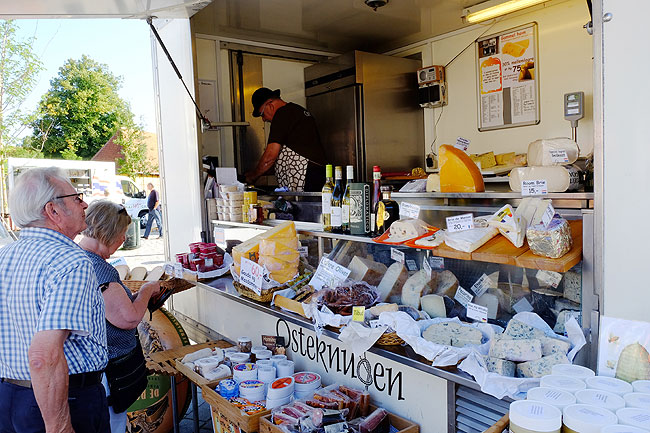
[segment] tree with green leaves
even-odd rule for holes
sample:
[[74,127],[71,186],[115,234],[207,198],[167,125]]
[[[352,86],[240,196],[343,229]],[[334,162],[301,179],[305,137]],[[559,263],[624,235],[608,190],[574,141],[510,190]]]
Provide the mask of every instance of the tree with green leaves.
[[140,125],[133,124],[121,129],[114,141],[121,149],[124,158],[120,158],[117,163],[118,169],[118,173],[127,176],[136,182],[138,177],[150,176],[154,170],[153,165],[147,157],[147,149],[144,137],[143,127]]
[[107,65],[99,63],[85,55],[79,60],[70,59],[60,68],[57,76],[50,81],[50,89],[41,99],[38,110],[38,116],[32,124],[34,139],[43,142],[43,151],[47,157],[61,157],[69,159],[89,159],[122,127],[133,124],[133,114],[128,103],[121,98],[117,92],[121,87],[123,79],[112,74]]

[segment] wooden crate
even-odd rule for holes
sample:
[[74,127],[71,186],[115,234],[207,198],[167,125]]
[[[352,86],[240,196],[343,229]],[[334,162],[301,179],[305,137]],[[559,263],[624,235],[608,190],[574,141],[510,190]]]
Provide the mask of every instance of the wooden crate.
[[[406,419],[394,414],[388,412],[390,424],[397,429],[398,433],[419,433],[419,426],[416,424]],[[270,414],[263,416],[260,420],[260,428],[259,433],[284,433],[280,427],[272,423]],[[377,407],[371,404],[370,407],[372,413]]]
[[188,378],[193,383],[200,387],[205,386],[211,386],[213,387],[217,385],[221,379],[211,381],[205,378],[198,373],[185,366],[181,361],[182,357],[175,360],[175,367],[177,371]]
[[509,415],[507,412],[504,416],[493,425],[484,432],[485,433],[501,433],[508,429],[509,425]]
[[203,399],[211,406],[213,426],[215,433],[253,433],[259,431],[260,422],[260,418],[271,413],[269,409],[252,415],[247,415],[234,405],[215,391],[215,385],[205,385],[201,387]]

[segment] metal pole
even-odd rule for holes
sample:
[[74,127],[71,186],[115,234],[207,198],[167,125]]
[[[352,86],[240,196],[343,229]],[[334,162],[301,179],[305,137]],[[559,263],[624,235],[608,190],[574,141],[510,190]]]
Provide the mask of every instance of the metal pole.
[[195,383],[191,382],[192,402],[192,406],[194,415],[193,419],[194,423],[194,431],[195,433],[199,433],[199,424],[198,403],[197,388]]
[[171,375],[171,380],[172,402],[172,411],[173,429],[174,433],[179,433],[179,423],[177,411],[177,398],[176,381],[176,377],[173,375]]

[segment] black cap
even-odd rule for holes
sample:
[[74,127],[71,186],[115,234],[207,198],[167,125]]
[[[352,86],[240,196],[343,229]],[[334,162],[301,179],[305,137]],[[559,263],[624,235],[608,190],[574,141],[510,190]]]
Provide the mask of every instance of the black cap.
[[260,117],[259,109],[267,100],[280,97],[280,88],[273,91],[265,87],[263,87],[256,90],[252,95],[253,113],[252,112],[253,117]]

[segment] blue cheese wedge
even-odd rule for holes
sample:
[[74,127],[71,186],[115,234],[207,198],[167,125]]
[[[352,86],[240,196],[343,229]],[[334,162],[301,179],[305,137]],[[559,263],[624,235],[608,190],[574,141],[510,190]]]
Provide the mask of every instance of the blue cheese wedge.
[[511,361],[520,362],[536,360],[540,359],[542,356],[541,342],[537,339],[527,339],[515,340],[502,338],[500,339],[495,339],[492,343],[489,354],[491,357],[503,359]]
[[485,356],[486,367],[489,372],[493,372],[499,374],[503,376],[514,377],[516,369],[516,365],[514,362],[502,359]]
[[566,321],[570,319],[571,317],[575,317],[580,324],[581,316],[581,312],[568,310],[564,310],[559,313],[556,322],[556,324],[554,328],[554,332],[563,335],[567,332],[565,327]]
[[551,355],[556,353],[560,353],[566,355],[570,349],[570,343],[566,341],[554,338],[546,337],[541,337],[540,340],[542,347],[542,355],[545,356]]
[[569,271],[564,274],[563,293],[564,298],[579,304],[581,303],[581,294],[582,290],[581,275],[577,272],[573,271]]
[[570,363],[566,355],[560,353],[556,353],[536,360],[532,360],[528,362],[523,362],[517,365],[516,373],[518,377],[531,378],[538,378],[552,373],[552,366],[559,364],[568,364]]
[[464,347],[465,345],[472,344],[477,345],[482,343],[482,333],[478,329],[468,326],[464,326],[454,322],[443,322],[445,323],[432,324],[423,332],[422,337],[427,340],[439,344],[444,344],[459,347]]
[[544,332],[539,329],[534,327],[515,319],[510,320],[504,333],[504,337],[514,339],[539,339],[545,336]]

